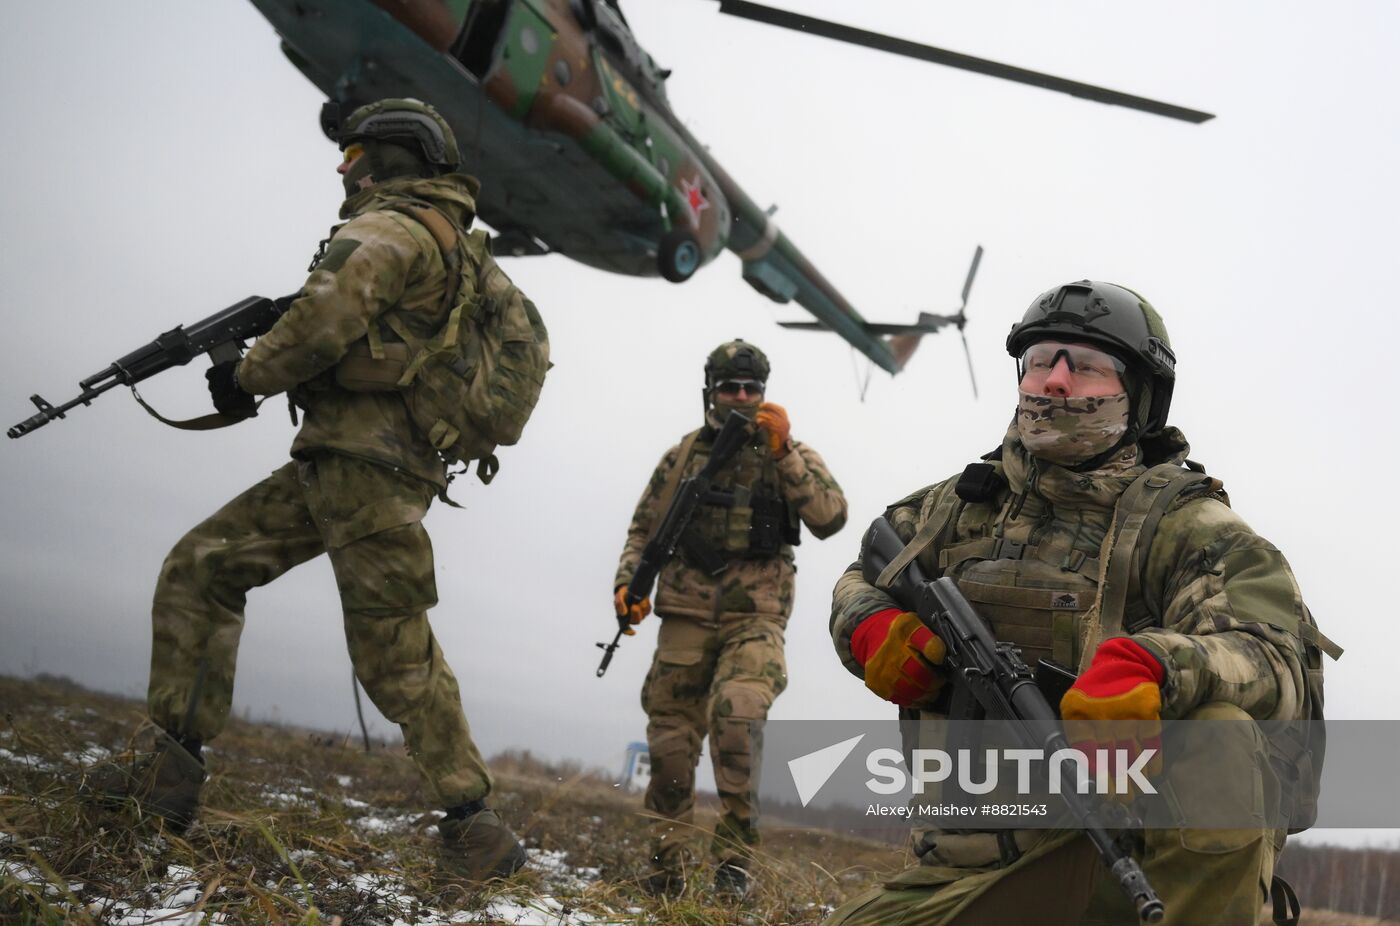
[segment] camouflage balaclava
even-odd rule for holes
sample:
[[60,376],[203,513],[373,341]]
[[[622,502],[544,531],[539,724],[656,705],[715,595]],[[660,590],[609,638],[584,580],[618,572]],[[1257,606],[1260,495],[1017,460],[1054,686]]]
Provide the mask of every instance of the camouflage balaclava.
[[[721,427],[732,410],[741,411],[752,420],[763,399],[762,393],[765,388],[770,369],[767,357],[758,347],[739,338],[720,345],[708,355],[705,367],[705,384],[703,395],[706,422],[712,427]],[[719,384],[727,381],[742,381],[756,383],[756,394],[750,391],[743,402],[734,397],[724,397],[717,392]]]
[[363,146],[365,154],[343,175],[343,183],[347,197],[353,196],[368,187],[381,182],[402,177],[432,177],[436,172],[420,157],[407,147],[389,142],[364,140],[356,143]]
[[1022,443],[1031,454],[1052,463],[1068,467],[1077,466],[1117,447],[1128,430],[1130,401],[1127,391],[1112,395],[1058,397],[1021,391],[1016,420],[1016,424]]

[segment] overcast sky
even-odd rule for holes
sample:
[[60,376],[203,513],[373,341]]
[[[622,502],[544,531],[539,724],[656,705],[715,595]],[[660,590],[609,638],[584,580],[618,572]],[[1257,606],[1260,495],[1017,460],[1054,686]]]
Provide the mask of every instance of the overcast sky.
[[[777,223],[869,320],[953,311],[974,246],[987,248],[970,303],[968,337],[983,397],[973,402],[961,348],[952,335],[929,338],[900,377],[876,372],[862,404],[852,352],[834,336],[782,331],[772,321],[806,316],[753,293],[728,252],[684,285],[608,275],[556,257],[510,261],[506,268],[546,317],[556,365],[522,443],[501,453],[502,473],[489,489],[463,478],[454,493],[468,509],[431,512],[441,605],[431,614],[484,752],[517,746],[612,767],[646,726],[637,695],[654,646],[655,620],[625,642],[605,680],[595,679],[596,641],[611,637],[610,581],[634,504],[660,454],[699,421],[702,358],[717,343],[740,335],[761,345],[773,360],[769,398],[789,408],[795,436],[823,454],[851,503],[851,526],[832,539],[800,546],[797,603],[787,639],[791,685],[772,710],[774,718],[887,717],[890,710],[838,665],[826,633],[831,586],[855,554],[861,529],[891,501],[950,474],[999,442],[1015,403],[1014,365],[1002,350],[1006,330],[1041,290],[1086,276],[1136,287],[1164,313],[1180,363],[1172,416],[1245,518],[1286,553],[1322,629],[1349,651],[1328,673],[1328,715],[1344,718],[1396,717],[1393,663],[1400,641],[1391,587],[1398,508],[1389,470],[1396,448],[1391,372],[1400,125],[1396,6],[1382,3],[1118,4],[1106,2],[850,3],[786,0],[784,7],[1219,114],[1199,127],[733,20],[701,0],[647,0],[624,5],[637,36],[664,68],[675,110],[759,204],[778,203]],[[251,295],[295,291],[342,198],[335,150],[316,127],[321,95],[281,56],[274,31],[247,2],[52,2],[11,8],[0,31],[0,172],[9,187],[0,222],[0,300],[8,326],[0,350],[0,406],[7,426],[30,415],[29,393],[66,402],[81,379],[160,332]],[[143,694],[149,654],[149,601],[161,559],[183,532],[283,462],[294,430],[276,401],[256,420],[211,435],[176,432],[148,418],[126,394],[118,392],[0,450],[0,673],[62,672],[99,689]],[[234,706],[251,715],[348,730],[355,720],[334,580],[322,559],[251,595]],[[169,415],[207,411],[202,360],[152,381],[142,393]]]

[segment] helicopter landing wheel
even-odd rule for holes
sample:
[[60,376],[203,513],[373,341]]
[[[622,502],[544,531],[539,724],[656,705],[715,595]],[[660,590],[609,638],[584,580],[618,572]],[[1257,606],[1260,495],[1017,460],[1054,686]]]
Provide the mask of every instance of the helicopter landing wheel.
[[698,242],[690,231],[677,228],[669,231],[662,237],[658,251],[658,264],[661,275],[673,283],[681,283],[689,279],[700,266],[702,259],[701,249]]

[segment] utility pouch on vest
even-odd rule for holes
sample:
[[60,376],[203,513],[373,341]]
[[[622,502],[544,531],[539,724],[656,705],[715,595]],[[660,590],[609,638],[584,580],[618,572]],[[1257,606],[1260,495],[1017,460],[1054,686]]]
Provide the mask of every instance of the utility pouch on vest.
[[684,531],[677,546],[677,552],[684,563],[688,566],[710,576],[717,576],[723,573],[727,567],[728,560],[701,538],[692,526]]
[[775,556],[784,544],[798,542],[787,538],[796,532],[791,530],[788,523],[789,507],[783,499],[765,495],[751,498],[751,520],[749,532],[749,554],[757,556]]
[[957,483],[954,490],[957,496],[965,502],[975,504],[989,501],[1009,485],[996,466],[990,463],[983,462],[970,464],[966,466]]

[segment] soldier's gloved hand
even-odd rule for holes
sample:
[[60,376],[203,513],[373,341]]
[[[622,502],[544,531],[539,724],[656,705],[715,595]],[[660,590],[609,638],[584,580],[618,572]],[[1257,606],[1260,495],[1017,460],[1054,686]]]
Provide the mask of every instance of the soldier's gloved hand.
[[790,433],[791,429],[789,418],[784,408],[776,404],[766,402],[760,405],[756,417],[756,424],[766,432],[770,454],[775,459],[781,459],[791,451]]
[[1090,664],[1061,700],[1060,708],[1066,734],[1074,748],[1086,754],[1091,770],[1097,771],[1099,751],[1106,751],[1111,781],[1110,792],[1115,798],[1130,799],[1133,791],[1120,792],[1116,785],[1119,772],[1135,765],[1143,750],[1154,750],[1152,757],[1138,767],[1145,776],[1156,775],[1161,769],[1161,685],[1165,679],[1165,669],[1156,657],[1129,637],[1116,637],[1104,641],[1095,652]]
[[[639,624],[651,611],[651,605],[649,597],[645,597],[640,601],[634,604],[628,605],[626,601],[626,592],[627,588],[625,584],[616,586],[614,599],[615,611],[620,622],[625,618],[631,625]],[[629,626],[623,629],[626,636],[635,635],[635,631]]]
[[851,652],[863,667],[866,686],[880,697],[903,707],[932,703],[946,681],[938,669],[947,654],[944,642],[921,622],[915,614],[891,608],[873,614],[857,627],[851,638]]
[[257,416],[257,402],[254,396],[242,389],[238,384],[236,375],[237,361],[229,360],[211,366],[205,373],[211,398],[217,411],[226,416],[237,418],[245,418]]

